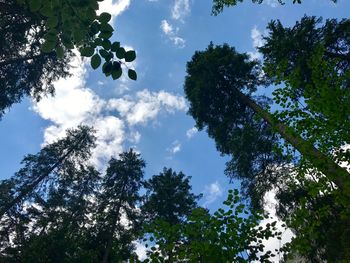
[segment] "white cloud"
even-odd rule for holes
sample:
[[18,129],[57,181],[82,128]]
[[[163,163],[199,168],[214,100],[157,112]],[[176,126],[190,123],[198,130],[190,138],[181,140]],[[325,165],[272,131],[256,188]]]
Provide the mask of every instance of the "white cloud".
[[174,45],[180,48],[186,47],[185,46],[186,41],[182,38],[177,36],[173,37],[170,39],[173,41]]
[[131,0],[105,0],[99,3],[99,9],[97,13],[99,14],[103,12],[106,12],[111,14],[112,15],[112,19],[109,23],[113,24],[114,18],[119,15],[123,12],[130,6]]
[[263,46],[264,43],[262,33],[258,30],[256,26],[254,26],[254,27],[251,31],[251,38],[253,42],[253,48],[256,50],[252,52],[248,52],[248,53],[253,60],[256,59],[260,59],[262,54],[257,51],[257,48]]
[[[112,99],[106,100],[101,98],[90,89],[85,87],[85,77],[86,75],[85,64],[76,56],[72,63],[72,76],[65,79],[61,79],[54,83],[55,89],[55,96],[43,98],[40,102],[34,104],[33,110],[39,114],[42,118],[52,123],[44,130],[44,145],[64,136],[66,128],[73,128],[80,124],[92,126],[96,129],[97,147],[93,150],[91,161],[97,168],[102,169],[110,157],[118,155],[123,149],[123,143],[127,140],[133,143],[138,143],[141,138],[140,132],[131,127],[139,123],[146,125],[148,121],[154,121],[158,117],[160,113],[168,114],[177,111],[185,111],[187,108],[184,97],[173,95],[165,91],[155,92],[144,90],[136,93],[136,96],[126,96],[121,99]],[[114,116],[111,111],[118,112],[120,116]]]
[[132,126],[139,124],[144,124],[149,121],[155,120],[158,115],[162,113],[173,113],[176,111],[187,111],[187,106],[184,97],[178,95],[174,95],[165,91],[153,92],[145,89],[136,93],[136,95],[132,97],[128,96],[124,96],[123,98],[109,100],[108,105],[108,109],[118,111],[121,116],[126,119],[129,125]]
[[174,141],[171,146],[172,147],[170,147],[166,150],[172,154],[175,154],[181,151],[181,146],[180,142],[176,140],[177,141]]
[[264,3],[270,6],[275,8],[276,7],[280,5],[281,4],[277,1],[279,0],[266,0]]
[[167,20],[162,20],[161,23],[161,28],[164,33],[164,34],[168,35],[173,33],[174,31],[173,26],[169,24]]
[[167,36],[170,41],[176,46],[180,48],[184,48],[185,47],[185,43],[186,41],[182,38],[178,36],[178,32],[179,30],[178,28],[174,28],[167,20],[163,20],[161,21],[161,25],[160,27],[165,36]]
[[205,186],[204,195],[205,201],[203,205],[205,207],[214,202],[220,197],[223,195],[222,187],[221,186],[218,181],[217,181],[209,185]]
[[251,37],[253,41],[253,46],[256,47],[261,47],[263,44],[262,33],[258,30],[256,26],[251,30]]
[[191,0],[175,0],[174,4],[171,11],[172,17],[173,19],[177,20],[181,20],[191,12],[190,1]]
[[131,131],[128,138],[129,141],[136,144],[140,142],[141,138],[141,136],[140,132],[136,131]]
[[192,127],[192,128],[186,131],[186,135],[188,139],[189,137],[189,139],[193,137],[194,135],[198,133],[198,129],[196,127]]
[[125,126],[123,121],[113,116],[105,116],[96,119],[93,124],[95,129],[98,131],[96,135],[97,139],[95,148],[92,155],[92,164],[102,169],[112,156],[116,157],[123,149],[122,145],[125,139]]
[[147,250],[145,246],[146,245],[144,245],[139,242],[135,242],[135,246],[136,246],[135,252],[137,255],[139,260],[143,261],[144,260],[147,258]]
[[[275,238],[271,238],[263,241],[264,247],[264,252],[271,251],[276,254],[275,249],[279,250],[285,244],[291,241],[291,240],[294,235],[290,229],[286,229],[282,225],[285,223],[279,219],[276,214],[276,209],[277,201],[275,195],[275,191],[271,190],[265,194],[264,199],[264,210],[269,214],[270,218],[262,220],[259,225],[260,226],[265,227],[269,223],[271,224],[272,222],[277,221],[276,225],[277,231],[282,232],[281,240]],[[283,257],[283,255],[278,256],[272,258],[273,262],[278,263],[279,259]]]

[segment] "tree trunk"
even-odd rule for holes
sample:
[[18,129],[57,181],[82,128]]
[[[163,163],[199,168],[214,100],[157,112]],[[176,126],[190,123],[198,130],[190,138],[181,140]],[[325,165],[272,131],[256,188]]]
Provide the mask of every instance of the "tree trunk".
[[289,143],[295,148],[304,156],[321,172],[341,190],[345,193],[345,192],[349,193],[350,189],[350,175],[345,168],[341,167],[333,161],[327,156],[314,147],[312,144],[305,140],[293,131],[289,126],[285,125],[274,118],[270,113],[266,111],[260,106],[247,96],[242,93],[238,91],[237,92],[242,102],[252,109],[270,125],[274,129]]

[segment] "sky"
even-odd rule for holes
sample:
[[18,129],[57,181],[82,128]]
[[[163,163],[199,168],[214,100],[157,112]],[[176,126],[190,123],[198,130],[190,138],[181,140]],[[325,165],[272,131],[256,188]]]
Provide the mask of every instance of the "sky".
[[229,156],[221,156],[216,149],[214,141],[208,137],[205,131],[199,131],[194,127],[195,121],[187,114],[188,104],[184,96],[183,85],[186,72],[186,62],[190,60],[196,50],[204,50],[212,40],[214,44],[227,43],[235,47],[240,52],[247,52],[254,58],[261,58],[255,47],[263,44],[262,36],[266,33],[266,24],[273,19],[280,19],[284,26],[291,26],[305,14],[327,18],[349,18],[350,0],[339,0],[336,5],[329,0],[305,0],[302,5],[287,4],[282,6],[273,0],[265,0],[263,5],[252,4],[250,0],[233,8],[226,8],[223,13],[217,16],[211,16],[212,0],[105,0],[100,8],[114,15],[112,22],[115,32],[111,40],[119,40],[124,47],[136,50],[137,58],[133,65],[139,75],[136,82],[123,77],[116,81],[105,77],[100,70],[91,70],[87,60],[83,61],[77,57],[72,63],[72,77],[55,82],[56,96],[42,99],[38,104],[27,98],[22,103],[14,105],[0,122],[0,136],[2,140],[0,151],[1,179],[8,178],[21,167],[20,162],[25,154],[35,154],[42,146],[63,136],[65,129],[75,127],[79,124],[93,125],[97,131],[98,145],[93,154],[91,162],[103,172],[109,158],[131,147],[138,151],[147,164],[145,172],[146,179],[162,171],[163,167],[168,167],[192,177],[191,181],[195,194],[203,193],[203,197],[199,204],[214,210],[224,201],[228,189],[240,187],[238,182],[229,183],[229,179],[224,176],[225,162],[229,160]]

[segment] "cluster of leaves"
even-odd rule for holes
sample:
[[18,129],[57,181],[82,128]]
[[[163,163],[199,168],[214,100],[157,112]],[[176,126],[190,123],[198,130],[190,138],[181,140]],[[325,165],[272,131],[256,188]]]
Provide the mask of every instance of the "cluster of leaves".
[[78,50],[83,57],[91,57],[90,61],[92,69],[98,69],[102,64],[102,70],[105,75],[117,80],[122,74],[123,68],[127,68],[127,73],[130,79],[137,80],[136,71],[130,67],[130,62],[135,60],[136,54],[134,50],[125,50],[118,41],[110,41],[115,29],[110,25],[111,15],[107,13],[97,14],[100,0],[81,0],[77,1],[67,0],[10,0],[0,3],[0,85],[1,89],[0,98],[0,117],[4,114],[5,110],[13,104],[21,101],[24,96],[31,96],[38,101],[47,94],[54,94],[53,82],[58,79],[69,75],[70,61],[74,53],[72,50]]
[[54,93],[53,82],[59,78],[68,76],[69,68],[69,62],[72,56],[71,52],[66,52],[62,58],[57,58],[55,52],[45,53],[41,51],[42,40],[46,31],[41,18],[29,11],[19,6],[15,0],[9,0],[5,3],[1,2],[0,13],[0,86],[1,90],[0,95],[0,118],[9,107],[14,103],[20,102],[24,96],[29,96],[38,101],[43,96]]
[[276,225],[275,221],[264,226],[259,226],[259,222],[265,217],[259,212],[250,213],[240,201],[238,190],[230,190],[227,199],[224,203],[227,209],[220,208],[212,215],[204,208],[195,208],[185,222],[173,224],[165,220],[159,220],[150,225],[148,229],[149,233],[144,240],[151,247],[148,253],[148,259],[142,262],[250,262],[254,261],[263,262],[271,262],[276,255],[272,251],[265,251],[263,241],[275,237],[280,239],[281,232],[277,231]]
[[[238,5],[236,4],[241,3],[245,0],[213,0],[212,14],[215,15],[217,15],[221,13],[225,7],[228,7]],[[265,1],[263,0],[251,0],[253,4],[254,3],[261,4]],[[292,3],[295,4],[301,4],[302,2],[302,0],[292,0]],[[284,5],[286,1],[282,0],[277,0],[279,4]],[[329,0],[335,3],[338,1],[336,0]]]
[[[45,26],[46,32],[43,38],[44,42],[42,46],[42,51],[48,53],[54,50],[59,58],[63,57],[66,50],[70,50],[75,48],[79,49],[81,55],[87,57],[91,57],[91,65],[93,69],[99,68],[102,60],[101,57],[105,60],[102,70],[106,76],[112,76],[113,79],[118,79],[122,74],[121,63],[125,64],[122,59],[126,62],[132,62],[136,57],[135,51],[127,51],[117,42],[111,43],[110,39],[113,34],[114,28],[108,23],[111,19],[111,15],[105,12],[97,15],[100,0],[83,0],[79,1],[63,0],[54,0],[50,1],[36,0],[16,0],[21,4],[32,12],[42,16]],[[136,72],[132,69],[128,69],[128,75],[131,79],[136,80]]]

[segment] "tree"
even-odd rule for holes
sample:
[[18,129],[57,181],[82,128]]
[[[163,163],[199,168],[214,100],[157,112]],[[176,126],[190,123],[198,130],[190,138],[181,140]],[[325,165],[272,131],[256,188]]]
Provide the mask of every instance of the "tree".
[[[97,261],[108,262],[120,262],[129,258],[133,248],[132,241],[137,239],[137,232],[139,227],[140,213],[137,207],[140,203],[141,199],[139,192],[143,182],[143,170],[145,163],[140,157],[140,155],[131,150],[130,151],[119,154],[119,159],[111,159],[105,175],[102,182],[101,187],[102,193],[97,197],[98,207],[98,211],[96,215],[96,228],[94,236],[91,237],[91,240],[95,240],[95,247],[101,252]],[[124,216],[126,219],[122,219]]]
[[[208,134],[215,139],[218,149],[224,153],[231,153],[238,164],[242,163],[247,167],[251,169],[255,168],[256,172],[266,174],[267,169],[280,162],[280,153],[275,153],[270,151],[278,146],[278,138],[270,135],[278,133],[284,140],[295,148],[332,182],[340,188],[345,194],[349,193],[350,179],[350,174],[324,153],[320,151],[311,143],[305,140],[290,127],[281,122],[263,108],[264,105],[259,103],[259,98],[254,101],[251,95],[259,85],[268,83],[269,81],[260,77],[261,72],[256,61],[248,61],[248,55],[238,53],[227,45],[213,47],[212,43],[205,52],[196,52],[191,60],[187,65],[187,74],[185,84],[185,92],[190,104],[189,112],[194,118],[199,129],[207,128]],[[250,150],[257,150],[249,152],[233,150],[240,140],[247,143],[243,146]],[[239,176],[247,178],[249,183],[253,183],[251,173],[243,171]],[[248,137],[253,141],[243,139],[254,129],[256,134],[260,134],[260,137],[252,136]],[[267,147],[262,148],[256,147],[263,142]]]
[[[82,126],[77,129],[68,130],[66,137],[46,146],[37,155],[28,155],[23,159],[24,166],[12,178],[2,181],[0,185],[1,193],[1,203],[0,238],[1,248],[0,253],[1,261],[8,262],[31,262],[31,259],[40,262],[47,262],[60,252],[69,250],[78,252],[74,243],[65,243],[65,239],[70,239],[77,241],[77,233],[82,230],[81,226],[88,223],[84,217],[91,208],[91,202],[87,199],[94,189],[94,185],[98,177],[98,173],[92,168],[84,165],[90,156],[90,151],[94,144],[93,130],[87,126]],[[55,245],[61,249],[55,251]]]
[[24,233],[24,243],[22,240],[17,247],[12,246],[7,250],[10,252],[4,260],[11,263],[10,259],[16,257],[18,262],[57,262],[58,258],[60,262],[94,262],[95,255],[90,252],[86,246],[88,237],[94,223],[91,215],[96,211],[96,206],[94,200],[100,178],[100,174],[92,167],[82,165],[79,167],[66,166],[66,171],[70,175],[62,178],[56,182],[55,186],[51,185],[47,192],[41,195],[37,195],[28,205],[29,209],[24,207],[21,213],[26,214],[29,220],[27,225],[31,225]]
[[170,168],[164,168],[163,171],[159,175],[155,175],[145,183],[145,187],[147,190],[147,197],[142,209],[147,216],[150,222],[153,223],[158,220],[163,220],[171,224],[176,224],[182,222],[189,214],[190,216],[192,210],[197,207],[197,200],[202,196],[191,193],[190,177],[186,177],[182,172],[176,173]]
[[[238,5],[236,4],[241,3],[245,0],[213,0],[212,14],[214,15],[218,15],[219,14],[223,11],[224,7],[228,7]],[[289,0],[289,2],[291,2],[294,4],[301,4],[302,2],[302,0]],[[264,2],[264,0],[252,0],[252,3],[255,3],[260,4]],[[280,3],[278,4],[284,5],[286,1],[282,0],[276,0]],[[329,0],[335,3],[338,1],[336,0]]]
[[[162,172],[158,175],[155,175],[145,183],[145,187],[147,190],[146,199],[142,207],[142,211],[145,215],[147,220],[144,224],[143,228],[146,235],[155,234],[155,232],[159,231],[158,226],[174,226],[174,228],[182,225],[182,224],[197,206],[197,200],[202,196],[191,193],[190,177],[186,177],[182,172],[176,173],[172,169],[164,168]],[[174,231],[163,237],[164,246],[175,247],[180,241],[180,237]],[[175,255],[173,249],[168,249],[166,254],[169,258],[170,262],[173,262]]]
[[[263,241],[273,237],[280,238],[281,233],[276,230],[276,221],[263,227],[259,225],[259,221],[264,218],[261,214],[255,212],[251,213],[246,209],[244,204],[239,202],[238,190],[233,191],[231,190],[226,201],[224,203],[226,209],[220,208],[212,215],[204,208],[198,208],[194,209],[186,221],[179,224],[170,224],[165,221],[161,221],[154,226],[153,235],[148,239],[149,243],[152,247],[148,254],[149,259],[143,262],[250,262],[254,261],[263,262],[272,262],[271,259],[276,255],[271,251],[264,251]],[[174,254],[172,259],[167,257],[170,251]],[[169,239],[177,242],[168,243]]]
[[[60,176],[47,178],[40,191],[34,191],[21,203],[10,209],[3,218],[0,225],[1,243],[0,258],[1,262],[117,262],[129,259],[133,253],[133,243],[138,237],[141,221],[140,211],[137,207],[142,198],[138,191],[142,185],[144,161],[135,152],[131,151],[119,154],[119,159],[111,159],[105,175],[103,177],[83,159],[70,156],[70,160],[61,163],[59,169]],[[0,185],[1,194],[10,191],[7,180]],[[12,180],[15,186],[20,183],[16,180]],[[50,158],[46,154],[42,159]]]
[[[350,162],[349,151],[343,146],[349,143],[349,94],[348,90],[349,70],[349,20],[327,20],[323,26],[319,26],[321,20],[313,17],[305,17],[292,28],[284,28],[278,20],[268,24],[269,34],[265,39],[266,43],[260,49],[264,56],[264,76],[257,61],[249,61],[249,57],[230,50],[229,46],[215,47],[211,46],[204,52],[197,52],[188,64],[188,74],[185,85],[185,91],[191,103],[190,113],[196,120],[199,128],[207,127],[209,135],[215,139],[219,150],[224,153],[232,154],[232,161],[228,163],[227,172],[234,171],[233,175],[243,179],[243,183],[256,185],[258,196],[262,197],[267,185],[276,191],[279,204],[279,214],[297,234],[290,246],[298,254],[311,260],[346,261],[348,254],[347,249],[349,242],[349,174],[345,169],[325,171],[326,167],[338,166],[341,161]],[[273,99],[279,106],[274,114],[268,113],[268,105],[259,103],[256,95],[252,101],[252,94],[257,86],[262,84],[273,84],[277,86],[273,94]],[[257,138],[262,138],[272,150],[278,147],[283,147],[280,151],[273,151],[277,158],[272,158],[262,166],[258,158],[261,147]],[[244,126],[254,127],[260,121],[268,124],[273,134],[277,134],[289,144],[283,145],[279,140],[264,136],[264,130],[256,128],[254,134]],[[292,154],[295,149],[299,152],[288,166],[293,172],[287,172],[279,167],[289,159],[278,159],[278,155]],[[250,177],[246,170],[237,171],[237,165],[249,163],[246,167],[256,168]],[[270,176],[260,177],[265,167],[270,167]],[[247,118],[250,109],[258,117],[254,119]],[[257,197],[253,196],[252,201]]]
[[105,13],[97,14],[99,0],[65,1],[19,0],[11,0],[7,1],[0,1],[0,72],[0,118],[13,103],[20,102],[24,96],[31,96],[38,101],[47,94],[54,94],[53,82],[59,78],[68,76],[69,62],[73,54],[71,50],[75,49],[79,50],[81,56],[91,57],[91,67],[96,70],[101,64],[104,75],[117,79],[122,75],[122,64],[128,69],[128,77],[136,81],[137,76],[135,71],[129,67],[128,62],[132,62],[136,57],[135,51],[126,51],[117,40],[113,43],[109,40],[113,34],[113,29],[109,22],[111,18],[111,14]]
[[[277,87],[273,93],[275,102],[280,106],[275,115],[280,121],[286,123],[307,140],[316,145],[321,151],[326,152],[334,162],[350,163],[349,149],[343,146],[350,143],[349,131],[350,127],[349,89],[350,59],[349,51],[350,41],[350,21],[346,19],[339,20],[329,19],[322,23],[322,18],[310,17],[305,16],[292,27],[284,27],[280,21],[271,21],[268,26],[269,33],[265,38],[266,43],[259,49],[264,56],[264,70]],[[302,174],[307,176],[294,178],[288,178],[285,182],[287,186],[278,191],[280,215],[284,220],[288,220],[297,234],[296,240],[292,244],[308,258],[313,259],[326,260],[331,262],[345,260],[349,257],[348,251],[349,243],[349,203],[347,195],[338,194],[332,186],[327,183],[323,175],[312,169],[312,164],[306,160],[302,160]],[[315,223],[304,223],[307,217],[309,222]]]
[[290,126],[306,139],[318,145],[319,149],[325,152],[335,151],[331,157],[338,162],[350,161],[347,151],[340,151],[343,146],[350,143],[350,105],[349,85],[350,63],[350,20],[346,19],[339,21],[334,19],[326,20],[322,26],[322,18],[305,16],[291,28],[283,27],[280,21],[271,21],[268,26],[269,34],[265,38],[266,44],[259,49],[264,56],[264,70],[268,76],[278,88],[274,90],[274,100],[281,106],[276,117]]
[[14,177],[3,183],[6,185],[13,185],[5,201],[1,200],[0,219],[18,204],[32,197],[35,192],[39,192],[46,188],[48,183],[52,183],[61,176],[68,176],[62,168],[72,165],[76,165],[87,160],[90,156],[91,149],[94,145],[95,139],[92,129],[86,126],[81,126],[77,129],[72,129],[67,131],[67,135],[66,137],[46,146],[36,155],[27,155],[23,160],[24,167],[17,172]]

